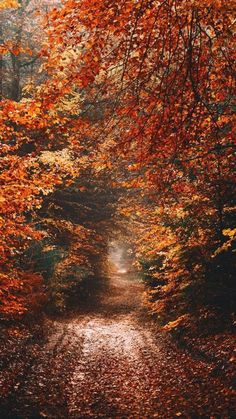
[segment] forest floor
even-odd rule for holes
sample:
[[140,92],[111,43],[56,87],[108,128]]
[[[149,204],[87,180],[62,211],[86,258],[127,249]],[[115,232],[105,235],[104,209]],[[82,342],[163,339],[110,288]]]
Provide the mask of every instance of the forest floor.
[[0,418],[109,418],[231,418],[235,417],[233,409],[234,392],[230,381],[224,370],[218,371],[215,362],[177,347],[172,341],[156,331],[154,324],[142,307],[141,298],[144,284],[131,273],[113,272],[107,285],[95,302],[85,310],[62,319],[51,320],[48,335],[43,338],[39,335],[37,340],[25,336],[21,338],[21,350],[14,348],[14,343],[20,336],[11,336],[11,349],[5,344],[5,351],[8,351],[8,362],[3,363],[2,374],[0,382],[2,397],[0,412]]

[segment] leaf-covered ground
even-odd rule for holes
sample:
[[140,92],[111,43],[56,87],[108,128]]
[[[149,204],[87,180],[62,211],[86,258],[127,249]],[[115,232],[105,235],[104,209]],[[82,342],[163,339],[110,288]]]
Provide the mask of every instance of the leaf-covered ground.
[[[51,321],[49,335],[44,340],[39,334],[37,342],[26,335],[20,337],[13,334],[4,344],[1,384],[2,405],[0,418],[155,418],[234,418],[233,402],[235,394],[232,387],[231,377],[222,365],[222,358],[219,368],[214,358],[191,354],[186,350],[178,348],[166,338],[155,330],[153,323],[142,308],[141,299],[143,285],[132,273],[112,273],[108,286],[99,301],[84,312],[61,320]],[[226,351],[222,356],[229,360],[227,365],[231,365],[232,355]],[[209,340],[203,349],[207,352],[214,350],[214,343],[209,347]]]

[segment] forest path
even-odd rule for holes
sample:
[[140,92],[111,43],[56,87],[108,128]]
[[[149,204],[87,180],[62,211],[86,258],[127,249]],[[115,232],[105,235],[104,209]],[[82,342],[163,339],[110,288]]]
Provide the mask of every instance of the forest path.
[[12,395],[11,412],[5,413],[5,417],[12,418],[161,418],[226,418],[233,417],[230,413],[230,401],[227,396],[230,392],[224,383],[209,374],[212,366],[201,360],[192,359],[188,354],[166,343],[162,336],[156,333],[141,304],[143,285],[132,273],[127,273],[123,267],[111,273],[108,285],[97,303],[83,313],[70,318],[55,321],[53,329],[45,346],[38,348],[37,356],[25,371],[23,381]]

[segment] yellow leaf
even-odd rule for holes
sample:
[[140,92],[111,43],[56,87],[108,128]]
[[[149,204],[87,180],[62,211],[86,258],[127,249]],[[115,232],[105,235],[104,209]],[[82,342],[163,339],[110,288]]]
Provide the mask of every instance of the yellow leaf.
[[229,236],[227,237],[234,238],[232,237],[236,236],[236,228],[234,229],[224,229],[223,232],[224,236]]
[[0,9],[16,8],[20,7],[20,6],[17,0],[3,0],[1,1],[0,2]]

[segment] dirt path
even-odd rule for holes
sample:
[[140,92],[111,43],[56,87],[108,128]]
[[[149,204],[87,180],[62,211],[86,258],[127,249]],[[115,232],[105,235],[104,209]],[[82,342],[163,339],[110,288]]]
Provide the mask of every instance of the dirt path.
[[22,370],[24,376],[14,388],[8,401],[8,405],[3,412],[1,418],[115,418],[172,418],[176,417],[191,418],[233,418],[232,402],[233,392],[222,380],[211,376],[211,365],[199,360],[193,360],[189,355],[166,344],[162,337],[154,333],[151,323],[146,318],[141,306],[142,283],[131,274],[125,273],[125,269],[120,269],[121,273],[117,272],[111,275],[109,285],[100,302],[85,313],[72,318],[54,322],[54,328],[47,343],[43,347],[39,345],[35,355]]

